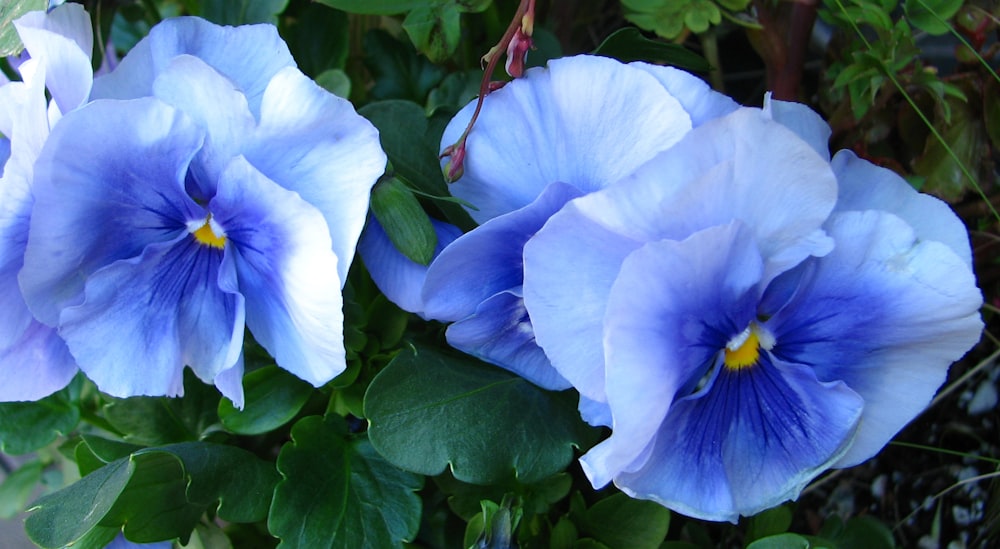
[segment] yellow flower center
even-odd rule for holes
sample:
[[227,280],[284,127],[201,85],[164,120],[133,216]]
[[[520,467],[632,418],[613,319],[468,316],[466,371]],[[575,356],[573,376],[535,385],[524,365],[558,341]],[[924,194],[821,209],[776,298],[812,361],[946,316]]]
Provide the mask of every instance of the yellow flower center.
[[741,333],[728,342],[724,352],[724,366],[731,370],[739,370],[752,366],[758,362],[762,348],[766,351],[771,349],[775,345],[774,337],[766,329],[753,322]]
[[[196,241],[204,245],[220,249],[225,248],[226,238],[225,234],[217,224],[213,223],[211,214],[209,214],[201,226],[191,231]],[[221,234],[217,234],[217,230]]]

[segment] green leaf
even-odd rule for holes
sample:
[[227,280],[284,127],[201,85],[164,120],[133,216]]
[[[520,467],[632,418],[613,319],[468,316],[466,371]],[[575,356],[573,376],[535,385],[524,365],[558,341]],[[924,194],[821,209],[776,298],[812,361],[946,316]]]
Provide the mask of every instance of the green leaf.
[[904,4],[904,12],[911,23],[917,28],[934,35],[942,35],[951,32],[951,27],[947,22],[958,12],[965,0],[906,0]]
[[376,449],[391,462],[407,470],[430,475],[440,474],[449,465],[456,479],[476,484],[493,484],[514,478],[523,483],[536,482],[562,471],[571,461],[574,447],[581,447],[592,432],[581,421],[575,407],[575,397],[568,393],[553,393],[542,390],[521,378],[468,357],[449,354],[419,346],[415,352],[401,352],[371,383],[365,397],[365,414],[370,420],[369,436]]
[[11,519],[24,510],[29,498],[31,498],[36,487],[41,480],[43,467],[41,461],[36,460],[26,463],[8,475],[0,485],[0,519]]
[[710,26],[719,24],[721,21],[721,14],[715,4],[707,0],[694,0],[689,6],[687,10],[684,14],[684,21],[687,27],[694,33],[701,33],[707,31]]
[[434,63],[440,63],[449,58],[456,49],[461,35],[460,12],[457,5],[449,2],[425,5],[409,12],[403,22],[403,27],[418,51],[424,54]]
[[399,251],[413,262],[426,266],[431,262],[437,242],[437,237],[429,218],[414,196],[404,184],[394,177],[381,180],[372,191],[371,200],[371,210],[388,237]]
[[348,15],[342,11],[325,8],[319,5],[310,3],[294,15],[283,19],[282,34],[296,63],[302,72],[318,80],[320,75],[325,71],[345,68],[348,55],[350,34]]
[[287,7],[288,0],[201,0],[202,7],[201,16],[209,21],[223,25],[237,25],[257,23],[265,23],[278,24],[277,15]]
[[187,368],[184,373],[185,398],[149,397],[134,397],[112,400],[104,409],[105,418],[130,442],[151,446],[167,444],[176,442],[198,440],[218,422],[217,409],[220,397],[216,389],[202,382]]
[[786,532],[790,526],[792,521],[793,515],[791,508],[786,505],[781,505],[761,512],[750,518],[745,539],[748,542],[762,538]]
[[[969,105],[954,99],[946,99],[952,108],[951,124],[942,133],[944,144],[933,135],[928,136],[923,153],[914,163],[914,172],[927,178],[923,191],[941,196],[945,200],[955,201],[962,197],[968,189],[968,182],[961,168],[961,163],[973,173],[978,172],[982,149],[987,139],[982,125],[971,111]],[[947,152],[945,142],[957,156],[959,163]]]
[[651,501],[634,499],[621,492],[596,502],[585,514],[585,524],[579,525],[583,533],[611,548],[634,549],[656,549],[665,538],[669,527],[671,514],[669,510]]
[[809,549],[811,545],[808,539],[800,535],[792,533],[784,533],[776,535],[769,536],[759,539],[747,545],[746,549]]
[[316,76],[315,80],[318,85],[341,98],[348,99],[351,91],[351,81],[347,74],[341,69],[329,69]]
[[610,34],[592,54],[615,58],[626,63],[636,61],[659,62],[696,71],[706,72],[711,70],[711,65],[703,58],[678,44],[668,43],[651,40],[642,35],[638,29],[631,27],[627,27]]
[[375,83],[369,92],[373,100],[394,99],[407,99],[424,105],[428,93],[441,82],[446,73],[444,69],[432,63],[425,57],[420,57],[409,43],[398,41],[386,32],[381,30],[371,30],[364,36],[365,64],[372,74]]
[[179,538],[185,542],[203,513],[218,502],[217,516],[231,522],[256,522],[265,517],[278,476],[271,465],[236,447],[206,443],[183,443],[174,445],[140,450],[98,469],[70,486],[39,499],[30,510],[25,526],[29,537],[43,547],[61,547],[72,544],[83,547],[104,545],[88,545],[90,539],[102,540],[123,526],[126,538],[138,542],[151,542]]
[[74,456],[81,476],[85,476],[109,463],[142,449],[142,447],[135,445],[88,435],[82,435],[80,441],[74,449]]
[[0,403],[0,451],[14,455],[22,454],[36,450],[53,442],[58,436],[70,433],[79,422],[80,412],[76,405],[69,401],[66,390],[64,390],[34,402],[16,402]]
[[[379,130],[380,142],[392,165],[396,175],[417,191],[432,196],[449,196],[449,192],[443,176],[438,158],[438,148],[443,127],[437,128],[431,126],[422,108],[411,101],[389,100],[371,103],[359,109],[359,113],[366,118]],[[436,204],[448,221],[464,229],[470,229],[476,225],[461,206],[453,203],[442,203]]]
[[299,412],[308,400],[313,390],[312,386],[280,368],[270,365],[247,374],[243,380],[245,395],[245,406],[243,410],[239,410],[227,399],[220,400],[218,407],[218,415],[223,425],[229,430],[237,434],[250,435],[265,433],[275,429],[292,420]]
[[421,517],[421,501],[415,492],[422,487],[423,481],[421,477],[397,469],[380,457],[365,438],[349,439],[341,417],[334,416],[311,416],[301,420],[292,428],[292,441],[283,447],[278,458],[278,469],[284,478],[276,488],[268,522],[269,532],[282,539],[281,548],[399,547],[416,536]]
[[884,524],[871,516],[859,516],[848,519],[843,528],[831,541],[838,547],[857,549],[893,549],[895,545],[891,530]]
[[404,13],[417,8],[423,7],[428,3],[427,0],[316,0],[317,2],[346,12],[367,15],[394,15]]
[[0,6],[0,57],[4,57],[18,54],[23,50],[23,45],[13,24],[14,20],[31,11],[44,10],[47,6],[47,0],[5,0]]

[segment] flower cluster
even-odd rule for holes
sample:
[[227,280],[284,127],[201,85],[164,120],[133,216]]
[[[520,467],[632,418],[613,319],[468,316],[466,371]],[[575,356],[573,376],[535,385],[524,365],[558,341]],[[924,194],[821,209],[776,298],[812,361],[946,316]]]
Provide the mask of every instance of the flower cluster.
[[[482,225],[447,246],[424,273],[419,305],[426,317],[450,322],[448,342],[552,390],[572,386],[581,393],[580,411],[590,423],[612,427],[611,436],[582,457],[583,468],[596,487],[614,481],[623,491],[702,519],[734,521],[793,498],[823,469],[854,465],[871,457],[928,404],[952,364],[977,342],[982,326],[978,312],[982,299],[971,269],[971,254],[964,226],[942,201],[916,192],[900,177],[842,150],[831,160],[827,146],[830,129],[814,112],[798,104],[766,100],[763,108],[741,108],[680,71],[585,56],[554,61],[490,95],[468,141],[464,174],[452,193],[476,206],[470,214]],[[441,143],[451,143],[469,118],[469,107],[451,122]],[[405,292],[401,286],[384,288],[388,295]]]
[[[346,102],[319,87],[299,71],[273,25],[221,27],[197,18],[176,18],[157,25],[110,73],[93,79],[88,59],[90,20],[79,6],[64,5],[47,14],[36,12],[20,20],[17,28],[32,59],[20,66],[24,81],[0,87],[31,105],[8,112],[2,132],[12,140],[4,174],[4,264],[0,281],[6,306],[1,374],[4,400],[35,399],[63,387],[79,367],[101,390],[114,396],[182,394],[185,365],[241,407],[244,327],[287,370],[318,387],[345,369],[341,291],[367,212],[369,191],[386,164],[375,129]],[[73,41],[66,29],[86,29],[87,41]],[[53,102],[45,107],[45,87]]]

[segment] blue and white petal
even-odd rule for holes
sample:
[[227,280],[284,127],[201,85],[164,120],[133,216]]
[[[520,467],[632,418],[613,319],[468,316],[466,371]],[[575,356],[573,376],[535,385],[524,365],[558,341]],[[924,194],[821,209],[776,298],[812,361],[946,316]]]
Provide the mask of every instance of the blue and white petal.
[[485,300],[478,306],[473,314],[450,325],[446,332],[448,343],[457,349],[508,370],[543,388],[551,390],[562,390],[571,387],[570,383],[553,368],[545,354],[536,343],[530,320],[527,314],[519,287],[497,293]]
[[776,100],[772,100],[770,92],[765,95],[763,110],[765,114],[788,128],[805,141],[826,161],[830,161],[829,144],[829,139],[832,132],[828,124],[814,111],[801,103]]
[[642,70],[654,76],[667,91],[680,102],[682,106],[690,116],[693,127],[697,127],[708,121],[728,114],[738,109],[740,105],[727,96],[712,90],[708,84],[699,78],[684,71],[671,67],[650,64],[643,62],[632,62],[629,66]]
[[341,286],[337,274],[338,258],[333,251],[325,221],[320,212],[296,193],[283,188],[260,173],[242,157],[236,157],[225,171],[218,185],[218,193],[208,207],[219,226],[225,233],[227,254],[233,253],[240,292],[246,299],[246,322],[255,339],[274,357],[278,365],[315,386],[325,384],[346,368],[343,340],[343,320]]
[[349,102],[324,90],[295,68],[286,68],[276,73],[264,92],[260,112],[258,129],[244,148],[244,154],[249,162],[274,182],[298,194],[322,213],[326,221],[333,249],[340,261],[337,273],[342,287],[355,252],[355,247],[365,223],[371,188],[385,169],[386,157],[380,146],[377,130],[356,112]]
[[[402,309],[419,315],[426,318],[422,293],[428,270],[428,266],[415,263],[404,255],[397,249],[376,219],[371,216],[358,244],[358,250],[374,282],[387,298]],[[431,222],[437,237],[437,243],[433,255],[434,259],[449,245],[463,233],[456,226],[431,218]]]
[[939,242],[920,240],[910,226],[900,218],[884,212],[843,212],[833,216],[826,227],[838,245],[830,255],[814,261],[793,298],[766,323],[778,342],[772,352],[782,360],[813,365],[820,381],[843,381],[865,400],[865,408],[856,441],[837,466],[850,466],[870,458],[927,405],[946,377],[949,366],[979,340],[983,324],[978,313],[983,300],[971,270],[951,248]]
[[[628,174],[655,154],[676,142],[691,128],[690,118],[678,101],[649,73],[604,57],[579,56],[550,61],[547,68],[529,69],[525,74],[487,97],[480,115],[467,140],[464,174],[451,188],[452,194],[473,204],[477,209],[469,214],[479,223],[530,204],[551,182],[568,183],[587,193],[605,187]],[[464,130],[474,110],[474,104],[469,104],[453,118],[442,136],[442,149],[455,143]]]
[[14,22],[16,29],[32,59],[44,67],[44,81],[58,110],[57,118],[82,104],[90,94],[93,76],[90,58],[93,47],[92,29],[90,19],[83,7],[77,4],[68,4],[47,13],[42,11],[30,12]]
[[604,444],[607,448],[590,460],[591,472],[604,474],[591,478],[595,483],[606,482],[630,464],[658,431],[674,400],[692,392],[699,380],[708,374],[720,352],[732,338],[745,330],[755,318],[764,261],[749,229],[738,222],[701,231],[682,241],[652,241],[626,257],[608,297],[604,334],[606,393],[614,422],[612,435]]
[[19,401],[34,401],[49,395],[65,387],[78,372],[76,362],[70,354],[64,342],[54,329],[33,320],[20,334],[20,338],[0,351],[0,402]]
[[155,26],[128,54],[113,72],[95,79],[91,99],[106,98],[129,99],[153,95],[153,82],[175,56],[188,54],[199,58],[227,78],[246,96],[251,112],[259,119],[261,101],[267,84],[281,69],[295,65],[286,45],[279,35],[275,26],[266,24],[225,27],[217,25],[196,17],[181,17],[166,20]]
[[93,273],[114,261],[136,257],[151,243],[171,241],[186,231],[185,222],[204,215],[200,207],[184,193],[184,182],[188,164],[202,144],[203,134],[187,117],[156,99],[147,98],[128,102],[96,101],[68,114],[57,124],[45,145],[35,167],[34,195],[35,201],[23,267],[19,279],[25,299],[35,316],[45,324],[56,326],[61,308],[81,303],[85,280]]
[[972,257],[967,230],[963,223],[944,202],[932,196],[918,192],[902,178],[890,170],[876,166],[859,158],[852,151],[842,150],[833,157],[832,166],[838,180],[839,194],[836,211],[866,210],[880,210],[892,213],[906,221],[914,230],[918,239],[942,242],[948,246],[971,267]]
[[497,293],[522,286],[523,277],[522,257],[524,244],[558,211],[570,200],[582,194],[575,187],[562,183],[554,183],[547,186],[538,197],[525,207],[492,219],[457,239],[440,254],[429,267],[423,293],[426,317],[443,321],[456,321],[473,314],[481,303]]
[[[731,370],[723,368],[711,383],[698,393],[684,398],[674,404],[638,468],[622,473],[615,478],[615,485],[634,497],[653,500],[688,516],[707,520],[736,522],[740,515],[749,516],[796,497],[807,483],[837,460],[850,443],[864,404],[861,398],[841,382],[822,383],[808,367],[783,363],[763,354],[761,361],[747,369]],[[586,472],[588,460],[585,455],[582,461]]]
[[59,331],[82,370],[105,392],[114,396],[153,395],[179,396],[183,394],[183,367],[188,364],[201,379],[210,382],[222,371],[235,365],[242,345],[244,318],[243,298],[236,291],[236,276],[234,262],[222,260],[223,251],[199,243],[190,233],[184,233],[169,242],[149,244],[140,256],[115,262],[95,272],[87,279],[83,304],[65,308],[60,314]]

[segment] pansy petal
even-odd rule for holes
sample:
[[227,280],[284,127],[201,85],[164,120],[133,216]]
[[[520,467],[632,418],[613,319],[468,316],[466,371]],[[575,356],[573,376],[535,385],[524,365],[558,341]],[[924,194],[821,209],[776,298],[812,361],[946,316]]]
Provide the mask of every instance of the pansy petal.
[[606,393],[614,421],[610,444],[613,450],[604,455],[600,468],[614,475],[631,463],[657,432],[674,400],[692,391],[730,339],[744,331],[755,317],[763,263],[751,232],[739,222],[700,231],[683,241],[659,241],[649,243],[627,256],[608,297],[604,334]]
[[829,144],[829,139],[832,132],[829,126],[820,115],[805,105],[799,103],[771,99],[771,95],[769,91],[765,96],[763,111],[766,114],[792,131],[807,143],[826,161],[830,161]]
[[215,220],[226,233],[226,251],[233,249],[241,294],[246,296],[246,321],[256,340],[274,357],[278,365],[315,386],[324,384],[346,368],[343,340],[343,322],[341,286],[337,276],[338,257],[333,252],[326,224],[320,212],[295,193],[281,187],[261,174],[242,157],[236,157],[224,173],[218,185],[218,193],[208,206]]
[[8,348],[21,339],[24,331],[34,320],[24,301],[17,279],[17,275],[23,264],[23,257],[28,235],[29,219],[32,202],[27,181],[18,175],[13,174],[0,178],[0,349]]
[[201,60],[190,55],[180,55],[170,61],[153,83],[154,96],[185,113],[199,126],[206,130],[205,142],[191,166],[191,175],[197,188],[187,190],[197,199],[207,201],[215,194],[215,184],[231,158],[239,153],[245,140],[252,132],[256,124],[243,94],[234,88],[230,81]]
[[251,111],[259,119],[261,100],[268,82],[283,68],[296,65],[274,25],[263,24],[234,27],[217,25],[196,17],[180,17],[165,20],[158,24],[131,50],[114,71],[94,80],[92,99],[103,98],[130,99],[152,95],[154,79],[177,55],[189,54],[201,59],[231,81],[247,98]]
[[183,367],[188,364],[202,380],[211,382],[220,371],[231,367],[238,356],[243,336],[243,298],[230,289],[235,281],[232,262],[222,262],[222,251],[198,243],[191,234],[185,233],[171,242],[150,244],[139,257],[115,262],[91,275],[86,282],[85,302],[62,310],[59,331],[81,368],[104,392],[119,397],[142,395],[180,396],[183,392]]
[[545,188],[541,195],[529,205],[491,220],[460,237],[447,247],[429,267],[423,293],[425,313],[428,318],[445,321],[456,321],[473,314],[480,303],[495,294],[522,285],[523,275],[522,257],[524,244],[541,228],[550,217],[570,200],[582,194],[575,187],[562,183],[553,183]]
[[851,441],[864,402],[842,383],[820,383],[807,367],[774,363],[763,354],[762,360],[748,369],[733,371],[724,369],[704,391],[675,403],[655,439],[643,466],[615,477],[616,486],[634,497],[652,500],[688,516],[706,520],[736,522],[740,515],[749,516],[796,497],[804,486],[840,456]]
[[349,102],[324,90],[296,69],[287,68],[276,73],[264,93],[258,129],[243,151],[246,158],[267,177],[285,188],[296,192],[321,212],[326,221],[334,251],[340,260],[338,270],[341,286],[346,282],[346,274],[355,253],[355,245],[365,223],[371,188],[385,169],[386,157],[380,146],[377,130],[354,110]]
[[35,178],[32,189],[35,201],[23,267],[19,279],[27,303],[39,320],[50,325],[56,325],[59,312],[65,306],[79,303],[86,278],[96,270],[116,260],[136,257],[149,243],[169,241],[185,231],[185,221],[205,214],[182,190],[188,164],[202,143],[202,132],[178,111],[153,98],[127,102],[105,101],[94,102],[70,113],[59,122],[47,141],[35,166]]
[[967,229],[946,203],[930,195],[919,193],[902,178],[890,170],[876,166],[859,158],[852,151],[842,150],[835,155],[831,164],[839,182],[839,194],[836,211],[866,210],[870,209],[890,212],[906,221],[915,231],[917,238],[942,242],[948,246],[971,267],[972,258]]
[[[387,298],[405,311],[416,313],[425,318],[422,291],[427,275],[428,267],[414,262],[402,254],[391,241],[375,218],[371,217],[359,241],[358,250],[374,282]],[[460,229],[453,225],[430,218],[437,237],[437,243],[432,257],[437,257],[444,249],[462,234]]]
[[34,401],[49,395],[65,387],[79,370],[61,337],[57,334],[55,329],[34,321],[20,333],[21,337],[7,348],[0,351],[0,402],[19,401]]
[[970,268],[950,248],[939,242],[919,240],[906,222],[885,212],[866,211],[834,214],[827,226],[838,245],[829,256],[814,261],[794,297],[767,324],[778,340],[773,352],[784,360],[813,365],[821,381],[843,381],[867,402],[857,440],[838,465],[848,467],[873,456],[907,423],[926,407],[939,386],[945,381],[949,365],[963,355],[979,339],[983,325],[978,311],[983,301]]
[[[604,57],[578,56],[550,61],[547,68],[530,69],[524,75],[488,96],[478,119],[467,139],[463,176],[451,188],[452,194],[473,204],[477,209],[469,214],[479,223],[530,204],[549,183],[560,181],[589,192],[613,183],[662,150],[673,144],[691,128],[690,118],[678,101],[649,73]],[[442,136],[442,148],[456,143],[472,115],[474,104],[470,104],[454,117]]]
[[235,364],[231,367],[223,370],[216,375],[213,382],[223,396],[229,399],[237,409],[243,409],[245,404],[243,387],[242,383],[244,371],[244,358],[242,352],[242,346],[240,346],[240,354]]
[[45,84],[62,115],[82,104],[89,95],[93,79],[93,70],[89,61],[93,46],[92,29],[89,17],[81,4],[69,4],[47,13],[40,11],[30,12],[13,23],[30,56],[45,66]]
[[724,94],[715,91],[703,80],[687,72],[671,67],[651,64],[643,62],[632,62],[629,66],[642,70],[654,76],[667,91],[678,100],[684,109],[690,116],[693,127],[697,127],[708,121],[725,115],[738,109],[740,105]]
[[570,384],[551,366],[544,352],[537,346],[521,295],[516,291],[503,291],[483,301],[472,315],[452,324],[446,332],[448,343],[457,349],[508,370],[543,388],[551,390],[561,390],[569,388]]
[[[580,208],[595,221],[623,235],[642,241],[683,238],[699,230],[739,219],[752,229],[766,262],[765,281],[810,256],[826,254],[833,244],[822,234],[821,227],[835,204],[837,189],[836,180],[828,164],[804,141],[787,128],[764,115],[759,109],[744,108],[694,129],[680,142],[641,167],[635,174],[604,191],[605,197],[580,199]],[[757,146],[764,141],[769,147]]]
[[608,295],[622,262],[629,253],[640,247],[641,243],[607,230],[581,213],[578,204],[602,193],[595,193],[570,202],[550,219],[524,246],[524,298],[537,342],[544,350],[555,368],[587,398],[600,402],[606,402],[604,391],[603,320]]

